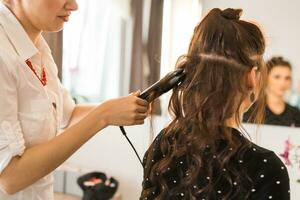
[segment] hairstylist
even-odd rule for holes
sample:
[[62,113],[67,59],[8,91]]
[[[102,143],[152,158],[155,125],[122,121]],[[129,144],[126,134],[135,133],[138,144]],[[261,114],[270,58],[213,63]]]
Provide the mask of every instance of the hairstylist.
[[[142,124],[147,115],[148,103],[138,98],[138,93],[125,97],[108,101],[98,106],[91,106],[75,105],[69,95],[62,86],[57,76],[57,69],[48,46],[41,35],[42,31],[54,32],[61,30],[69,18],[71,12],[77,10],[77,4],[75,0],[1,0],[0,5],[0,200],[53,200],[53,189],[51,172],[61,164],[99,131],[110,125],[129,125]],[[64,132],[57,135],[59,128],[64,128]]]

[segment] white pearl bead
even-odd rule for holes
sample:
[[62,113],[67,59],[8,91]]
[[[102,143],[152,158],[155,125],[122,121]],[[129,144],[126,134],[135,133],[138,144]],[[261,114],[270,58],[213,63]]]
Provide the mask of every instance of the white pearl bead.
[[265,178],[264,177],[263,173],[262,175],[260,175],[261,178]]

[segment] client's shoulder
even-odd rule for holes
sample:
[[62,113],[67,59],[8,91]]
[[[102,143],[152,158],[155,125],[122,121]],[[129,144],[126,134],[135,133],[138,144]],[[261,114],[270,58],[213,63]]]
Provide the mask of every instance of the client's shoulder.
[[251,141],[249,148],[246,152],[244,156],[245,161],[250,168],[255,169],[255,173],[256,173],[262,169],[269,170],[269,172],[277,172],[282,170],[286,170],[286,168],[284,164],[281,160],[276,154],[275,152],[260,146],[252,142]]
[[244,157],[245,161],[249,163],[253,163],[253,164],[257,165],[269,162],[275,165],[276,164],[281,166],[282,164],[282,163],[278,156],[271,150],[258,145],[254,143],[249,140],[244,136],[243,136],[241,132],[235,129],[234,130],[234,131],[239,138],[240,136],[242,141],[243,140],[249,144],[245,152]]
[[249,150],[247,151],[255,155],[259,156],[263,156],[265,154],[273,154],[274,152],[266,148],[260,146],[252,142],[249,143],[251,144]]

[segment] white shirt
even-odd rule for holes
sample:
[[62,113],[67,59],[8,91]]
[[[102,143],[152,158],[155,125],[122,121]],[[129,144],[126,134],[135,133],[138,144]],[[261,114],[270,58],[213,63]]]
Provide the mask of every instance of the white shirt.
[[[14,156],[22,156],[26,148],[45,142],[56,136],[60,128],[67,126],[75,105],[69,94],[62,86],[57,75],[58,74],[57,67],[53,60],[50,49],[44,39],[41,37],[36,46],[32,42],[20,23],[7,7],[0,3],[0,174]],[[46,176],[27,188],[14,195],[6,195],[0,191],[0,200],[53,200],[53,179],[51,174]],[[38,75],[40,71],[41,62],[45,68],[47,76],[47,85],[43,86],[39,79],[38,79],[25,62],[29,58],[36,68]],[[57,104],[55,110],[53,103]]]

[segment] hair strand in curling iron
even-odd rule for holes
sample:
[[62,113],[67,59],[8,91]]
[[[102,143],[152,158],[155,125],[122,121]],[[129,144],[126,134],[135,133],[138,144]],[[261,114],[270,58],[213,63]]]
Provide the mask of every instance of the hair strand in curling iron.
[[[155,83],[140,94],[139,98],[143,99],[150,103],[157,98],[175,87],[179,85],[184,81],[185,75],[184,70],[182,69],[178,69],[174,71],[169,73],[163,78]],[[142,161],[137,151],[134,146],[130,140],[127,136],[127,134],[123,126],[119,127],[122,133],[125,137],[134,151],[142,166]]]

